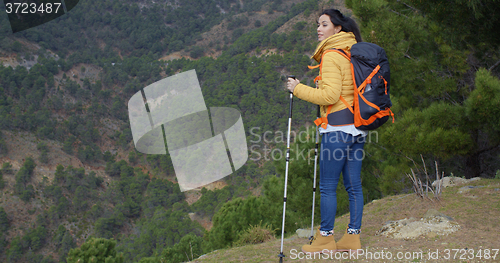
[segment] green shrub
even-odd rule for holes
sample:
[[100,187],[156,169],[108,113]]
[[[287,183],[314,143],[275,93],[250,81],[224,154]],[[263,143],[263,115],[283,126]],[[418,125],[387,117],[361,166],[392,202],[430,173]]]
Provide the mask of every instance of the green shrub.
[[3,175],[0,171],[0,190],[2,190],[5,186],[5,181],[3,179]]
[[305,21],[300,21],[302,22],[298,22],[294,24],[293,29],[295,30],[299,30],[299,31],[303,29],[304,29],[307,24]]
[[11,173],[12,171],[12,164],[11,166],[10,162],[6,162],[2,164],[2,172],[7,173]]
[[100,238],[91,238],[84,243],[80,248],[75,248],[70,250],[66,259],[68,263],[79,262],[99,262],[120,263],[124,263],[124,257],[122,253],[117,253],[115,248],[116,244],[116,241],[112,239],[111,240]]
[[243,232],[241,234],[239,238],[233,245],[236,246],[241,246],[247,244],[256,244],[266,242],[275,239],[274,232],[274,230],[269,225],[265,225],[263,226],[259,224],[260,225],[254,225],[249,228]]

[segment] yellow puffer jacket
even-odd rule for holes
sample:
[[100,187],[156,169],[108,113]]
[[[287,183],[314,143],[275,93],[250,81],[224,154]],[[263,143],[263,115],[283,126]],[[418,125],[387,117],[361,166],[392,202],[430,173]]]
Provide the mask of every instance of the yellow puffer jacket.
[[[332,105],[331,113],[345,109],[346,105],[339,99],[341,95],[352,107],[353,102],[354,90],[353,80],[351,66],[350,62],[340,54],[333,52],[327,52],[323,58],[322,67],[320,74],[321,78],[318,82],[318,89],[302,84],[298,84],[295,88],[293,93],[296,97],[321,106],[321,117],[325,117],[328,106]],[[356,43],[354,33],[340,32],[331,36],[319,43],[312,58],[319,62],[324,51],[334,48],[343,50],[349,52],[352,45]]]

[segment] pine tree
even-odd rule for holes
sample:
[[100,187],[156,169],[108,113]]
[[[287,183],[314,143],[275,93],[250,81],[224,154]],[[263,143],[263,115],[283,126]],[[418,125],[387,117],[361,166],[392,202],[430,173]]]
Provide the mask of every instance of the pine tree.
[[479,93],[483,96],[487,96],[491,103],[483,103],[481,111],[488,111],[491,118],[498,107],[493,104],[496,100],[494,84],[490,81],[490,90],[476,91],[480,85],[477,78],[486,78],[479,68],[485,67],[490,69],[490,79],[498,79],[498,72],[494,73],[496,62],[500,59],[498,55],[500,29],[492,25],[499,22],[500,16],[493,11],[500,7],[495,1],[464,1],[460,0],[448,1],[346,1],[346,2],[358,19],[364,41],[376,43],[386,50],[391,68],[390,90],[396,119],[394,124],[390,123],[377,130],[380,140],[366,146],[366,152],[373,161],[370,167],[365,166],[373,176],[380,178],[381,188],[384,194],[391,194],[408,189],[408,182],[404,176],[415,163],[410,160],[420,160],[420,156],[432,163],[438,161],[440,170],[469,178],[491,173],[500,167],[498,163],[499,146],[495,118],[488,119],[474,114],[470,100]]
[[123,254],[117,253],[115,247],[116,245],[116,241],[112,239],[111,240],[100,238],[92,238],[86,241],[80,248],[75,248],[70,250],[66,259],[67,263],[88,262],[93,262],[122,263],[124,262]]
[[6,213],[3,207],[0,207],[0,232],[5,233],[9,228],[9,221]]

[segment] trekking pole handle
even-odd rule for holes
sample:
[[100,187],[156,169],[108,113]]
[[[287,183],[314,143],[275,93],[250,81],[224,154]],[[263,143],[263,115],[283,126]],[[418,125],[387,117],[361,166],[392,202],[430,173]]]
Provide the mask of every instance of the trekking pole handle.
[[[289,75],[288,74],[287,79],[290,78],[297,79],[295,75]],[[289,93],[292,93],[290,90]]]

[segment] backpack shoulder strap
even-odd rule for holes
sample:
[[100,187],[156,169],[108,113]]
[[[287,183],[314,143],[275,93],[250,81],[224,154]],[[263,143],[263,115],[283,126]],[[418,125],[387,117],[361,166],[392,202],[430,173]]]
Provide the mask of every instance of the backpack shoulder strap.
[[314,80],[315,83],[317,80],[321,80],[323,61],[324,61],[323,59],[326,54],[331,52],[335,52],[340,54],[350,61],[350,53],[348,53],[345,51],[341,49],[337,49],[333,48],[335,49],[330,49],[323,52],[320,62],[320,64],[315,66],[308,66],[309,69],[314,69],[319,67],[320,71],[320,73]]
[[339,49],[332,49],[329,51],[333,51],[340,54],[350,61],[351,59],[350,53],[346,52],[345,50]]
[[[335,49],[330,49],[323,52],[321,59],[320,64],[315,66],[308,66],[309,69],[314,69],[319,67],[320,71],[320,74],[314,79],[314,83],[315,82],[322,79],[322,74],[323,59],[326,54],[330,52],[335,52],[342,55],[344,57],[349,61],[351,60],[350,57],[350,53],[347,52],[341,49],[337,49],[333,48]],[[326,129],[328,122],[327,116],[332,112],[331,111],[333,105],[329,105],[327,109],[326,116],[317,119],[313,122],[318,126],[321,125],[322,128]],[[349,105],[345,99],[340,95],[339,99],[343,102],[350,112],[354,114],[354,111],[351,105]]]

